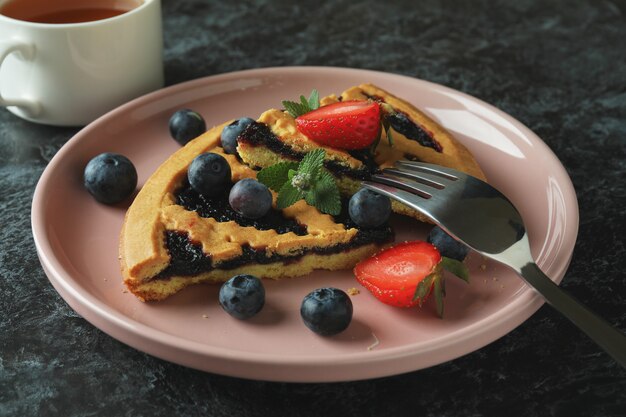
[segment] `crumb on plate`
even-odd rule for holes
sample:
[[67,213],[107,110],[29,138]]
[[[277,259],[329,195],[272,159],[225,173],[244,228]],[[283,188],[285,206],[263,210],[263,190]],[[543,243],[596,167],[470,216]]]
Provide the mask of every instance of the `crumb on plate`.
[[347,293],[351,296],[354,296],[360,294],[360,290],[354,287],[347,289]]

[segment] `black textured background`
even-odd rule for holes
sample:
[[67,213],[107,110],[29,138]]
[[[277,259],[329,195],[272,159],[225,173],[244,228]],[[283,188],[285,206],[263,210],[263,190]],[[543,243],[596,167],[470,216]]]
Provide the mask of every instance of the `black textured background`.
[[[165,68],[167,85],[208,75],[255,67],[298,65],[326,65],[367,68],[409,75],[443,84],[481,98],[519,119],[542,137],[567,168],[579,196],[580,230],[573,261],[561,286],[624,331],[626,327],[625,243],[626,171],[626,1],[442,1],[316,2],[164,0]],[[110,338],[75,314],[50,286],[38,262],[30,230],[30,207],[34,186],[50,158],[78,130],[29,124],[0,108],[0,416],[155,416],[296,416],[331,415],[360,416],[626,416],[626,372],[550,307],[543,306],[532,318],[505,337],[472,354],[426,370],[377,380],[330,384],[285,384],[242,380],[199,372],[149,357]]]

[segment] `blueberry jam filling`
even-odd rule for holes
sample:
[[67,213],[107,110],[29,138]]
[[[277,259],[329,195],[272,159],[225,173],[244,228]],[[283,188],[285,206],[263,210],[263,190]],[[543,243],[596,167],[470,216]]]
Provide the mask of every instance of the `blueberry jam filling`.
[[[408,139],[418,142],[420,145],[431,148],[438,152],[442,152],[442,146],[433,138],[431,133],[422,128],[411,120],[405,113],[394,108],[395,112],[394,114],[385,114],[392,128],[399,133],[403,135]],[[385,103],[385,100],[381,97],[372,95],[368,95],[364,93],[368,99],[370,99],[379,103]]]
[[378,165],[375,161],[371,151],[368,147],[368,149],[363,149],[347,151],[352,157],[361,161],[367,170],[371,174],[380,173],[380,169]]
[[[186,232],[165,230],[165,246],[171,258],[169,265],[152,279],[166,279],[173,276],[192,276],[218,268],[224,270],[233,269],[248,264],[266,264],[276,262],[290,263],[298,260],[308,253],[327,255],[339,253],[364,245],[372,243],[385,243],[391,241],[394,235],[391,227],[387,224],[375,228],[361,229],[350,219],[347,208],[349,203],[345,199],[342,203],[342,210],[340,214],[334,217],[335,221],[342,224],[347,228],[355,228],[359,230],[349,242],[325,247],[317,247],[306,249],[299,253],[292,255],[267,255],[265,248],[253,248],[248,245],[243,245],[241,255],[214,265],[211,258],[203,253],[201,244],[191,240]],[[267,230],[275,228],[283,233],[290,231],[297,231],[301,235],[306,234],[306,227],[298,225],[295,221],[283,218],[278,210],[271,215],[277,215],[270,220],[266,218],[256,220],[244,219],[229,208],[227,198],[225,203],[216,204],[222,198],[214,198],[208,201],[193,191],[189,185],[185,185],[177,193],[178,203],[189,210],[192,208],[204,217],[220,216],[221,221],[235,220],[241,226],[240,220],[245,220],[246,224],[253,226],[258,229],[261,224]],[[193,207],[189,204],[193,200]]]
[[289,219],[283,216],[280,210],[272,209],[267,214],[260,218],[256,219],[247,218],[234,211],[229,203],[229,198],[230,187],[214,197],[208,198],[197,192],[190,186],[187,181],[175,192],[176,203],[181,206],[190,211],[195,211],[200,217],[209,218],[213,218],[220,222],[234,221],[238,224],[244,227],[251,226],[259,230],[274,230],[279,234],[292,232],[298,235],[306,235],[307,231],[305,226],[301,225],[293,219]]
[[360,229],[353,239],[348,242],[325,247],[315,247],[304,250],[300,253],[292,255],[267,255],[264,248],[253,248],[248,245],[243,245],[241,255],[213,265],[211,258],[203,253],[201,244],[191,240],[186,232],[165,230],[165,245],[171,259],[169,265],[152,279],[166,279],[173,276],[192,276],[218,268],[222,270],[227,270],[250,264],[267,264],[277,262],[288,264],[298,260],[307,254],[311,253],[323,255],[328,255],[340,253],[362,245],[373,243],[385,243],[393,240],[393,232],[387,224],[378,228],[370,229]]
[[[245,129],[239,136],[237,140],[255,146],[263,145],[273,152],[289,159],[300,160],[305,156],[305,153],[296,151],[276,137],[276,136],[267,125],[258,122],[254,122]],[[364,167],[357,169],[352,169],[333,161],[325,161],[324,165],[330,172],[338,176],[347,176],[359,180],[364,180],[369,179],[372,173],[377,172],[378,168],[373,161],[369,162],[365,160],[366,156],[364,156],[365,152],[355,152],[352,156],[360,160],[364,163]]]
[[399,111],[396,113],[387,117],[392,128],[403,135],[408,139],[416,141],[423,146],[432,148],[438,152],[442,152],[442,148],[440,144],[434,140],[430,134],[409,119],[407,115]]
[[210,258],[203,253],[201,244],[192,242],[189,238],[187,233],[183,232],[169,231],[165,231],[165,245],[170,255],[170,264],[162,271],[153,278],[156,279],[166,278],[177,275],[184,276],[192,276],[212,269],[212,263]]

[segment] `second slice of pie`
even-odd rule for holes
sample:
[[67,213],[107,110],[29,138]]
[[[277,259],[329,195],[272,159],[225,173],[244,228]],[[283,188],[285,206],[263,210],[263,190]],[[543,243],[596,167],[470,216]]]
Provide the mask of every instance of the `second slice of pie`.
[[[345,90],[340,96],[330,95],[321,100],[322,107],[342,101],[368,101],[375,102],[390,112],[386,115],[391,127],[392,141],[388,140],[383,130],[381,139],[375,149],[346,150],[322,145],[309,138],[299,130],[295,118],[285,110],[272,109],[263,113],[255,123],[243,132],[237,139],[237,150],[243,161],[250,166],[263,168],[279,162],[301,160],[306,153],[322,147],[326,153],[325,167],[334,175],[341,192],[348,197],[358,191],[362,180],[367,180],[373,174],[385,168],[391,167],[399,160],[421,161],[449,167],[462,171],[485,180],[482,170],[469,150],[434,120],[408,102],[372,84],[362,84]],[[392,208],[394,212],[410,216],[426,222],[425,217],[418,212],[396,201],[392,201]]]

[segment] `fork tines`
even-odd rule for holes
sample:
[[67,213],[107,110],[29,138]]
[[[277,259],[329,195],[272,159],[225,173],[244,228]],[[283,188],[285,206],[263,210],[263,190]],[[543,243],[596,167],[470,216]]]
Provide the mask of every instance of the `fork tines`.
[[427,163],[414,161],[402,160],[396,163],[397,168],[398,167],[404,168],[410,171],[423,173],[424,175],[431,174],[435,177],[448,180],[455,181],[459,179],[457,174],[456,174],[455,170],[451,169],[438,165]]
[[373,175],[370,182],[364,182],[364,187],[383,192],[383,188],[376,188],[376,183],[385,185],[384,190],[394,194],[401,190],[407,191],[425,199],[429,199],[433,197],[433,192],[437,190],[443,190],[444,188],[453,186],[458,179],[454,173],[436,165],[409,161],[400,161],[396,164],[396,168],[390,168],[384,169],[382,174],[377,174]]

